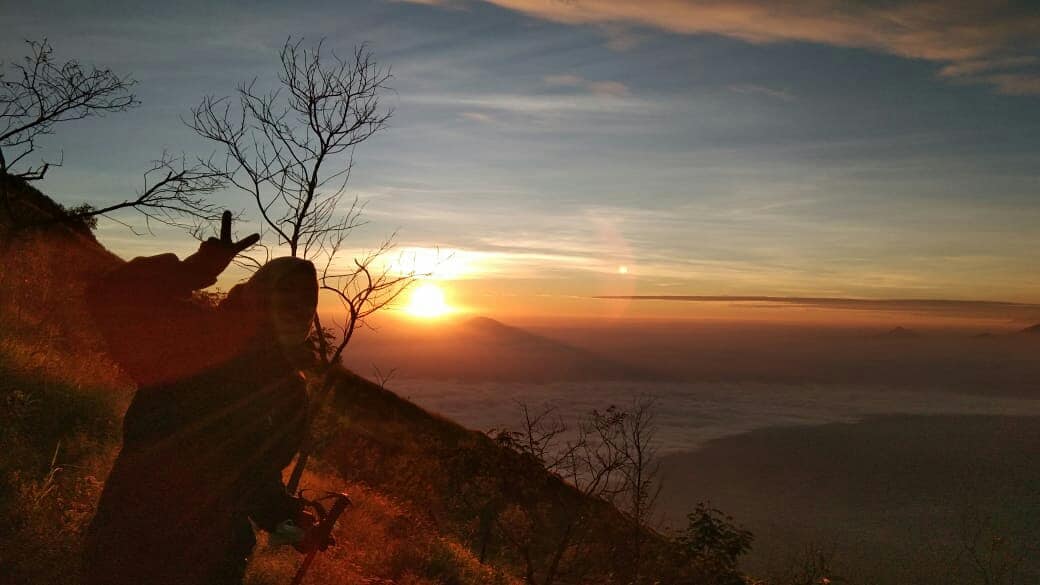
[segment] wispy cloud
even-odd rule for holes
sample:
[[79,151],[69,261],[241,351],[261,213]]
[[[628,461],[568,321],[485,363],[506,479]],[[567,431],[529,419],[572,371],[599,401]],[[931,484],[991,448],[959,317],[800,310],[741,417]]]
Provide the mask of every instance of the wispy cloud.
[[743,84],[741,85],[734,85],[729,87],[730,91],[741,94],[755,94],[765,96],[783,101],[795,101],[795,96],[788,91],[780,89],[776,89],[764,86],[752,84]]
[[[640,2],[622,2],[614,0],[584,0],[580,2],[563,2],[556,0],[484,0],[499,6],[555,22],[617,27],[622,26],[650,27],[681,34],[712,34],[736,38],[752,43],[768,43],[796,41],[875,50],[904,57],[946,64],[943,75],[971,75],[970,70],[987,70],[986,63],[1020,66],[1032,61],[1040,36],[1040,12],[1010,3],[996,3],[979,0],[879,3],[866,3],[847,0],[821,0],[808,3],[779,3],[768,0],[644,0]],[[1001,91],[1027,93],[1040,89],[1025,78],[1040,80],[1037,72],[1020,72],[1017,80],[1008,84],[1003,77],[984,77],[977,80],[996,84]]]
[[453,8],[459,8],[462,4],[455,0],[386,0],[393,3],[401,3],[425,5]]
[[1040,95],[1040,74],[1036,75],[1026,74],[1015,74],[1010,73],[985,76],[982,80],[996,86],[999,93],[1010,95]]
[[460,117],[467,120],[483,124],[488,124],[494,122],[494,118],[486,113],[478,112],[471,112],[467,111],[460,114]]
[[982,73],[1016,68],[1035,64],[1040,61],[1039,57],[1028,55],[1014,57],[990,59],[965,60],[949,64],[940,70],[940,74],[946,77],[959,77],[976,75]]
[[422,94],[403,97],[403,101],[430,106],[456,108],[468,113],[478,112],[487,115],[487,111],[495,111],[512,114],[533,115],[546,115],[588,113],[646,112],[651,109],[652,103],[619,93],[618,88],[601,85],[597,91],[587,91],[579,93],[555,94],[533,94],[513,93],[491,94]]
[[625,96],[629,94],[629,89],[625,84],[615,81],[595,81],[571,74],[560,74],[556,75],[550,75],[543,78],[544,82],[550,86],[576,88],[587,91],[594,94],[609,96]]

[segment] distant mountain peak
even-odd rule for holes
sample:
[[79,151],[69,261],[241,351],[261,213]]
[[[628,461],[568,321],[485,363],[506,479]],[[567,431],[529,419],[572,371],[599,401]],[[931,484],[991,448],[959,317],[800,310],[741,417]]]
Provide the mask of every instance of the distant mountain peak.
[[905,339],[917,338],[921,336],[917,332],[901,326],[898,326],[881,335],[882,338]]
[[[657,376],[656,372],[628,365],[623,361],[538,333],[485,316],[464,316],[435,326],[402,328],[402,336],[384,343],[367,345],[362,363],[392,363],[410,377],[432,379],[516,381],[531,382],[605,380],[644,380]],[[359,360],[357,350],[353,359]]]
[[464,324],[470,327],[479,328],[505,328],[510,327],[503,323],[490,317],[484,316],[474,316],[465,320]]
[[460,324],[463,329],[473,333],[485,335],[491,335],[500,337],[505,336],[512,338],[534,338],[539,337],[523,329],[509,325],[487,316],[475,316],[464,320]]

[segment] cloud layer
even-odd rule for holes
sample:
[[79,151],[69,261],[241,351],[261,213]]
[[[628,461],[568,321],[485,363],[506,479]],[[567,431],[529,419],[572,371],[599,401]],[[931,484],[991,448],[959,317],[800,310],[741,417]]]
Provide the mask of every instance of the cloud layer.
[[987,316],[1001,316],[1011,319],[1022,319],[1031,320],[1040,318],[1040,304],[976,300],[920,299],[871,299],[828,297],[737,296],[729,295],[627,295],[623,296],[599,296],[594,298],[655,301],[744,303],[841,310],[857,310],[920,314],[937,314],[982,317]]
[[1012,94],[1040,93],[1040,73],[1030,67],[1036,63],[1037,40],[1040,36],[1040,13],[1004,2],[960,1],[901,3],[897,2],[869,3],[844,0],[815,0],[793,3],[779,3],[766,0],[644,0],[640,2],[609,0],[484,0],[499,6],[551,21],[572,24],[592,24],[613,27],[628,25],[654,28],[679,34],[713,34],[740,39],[752,43],[767,43],[795,41],[874,50],[907,58],[920,59],[946,64],[940,73],[944,77],[994,84],[1000,92]]

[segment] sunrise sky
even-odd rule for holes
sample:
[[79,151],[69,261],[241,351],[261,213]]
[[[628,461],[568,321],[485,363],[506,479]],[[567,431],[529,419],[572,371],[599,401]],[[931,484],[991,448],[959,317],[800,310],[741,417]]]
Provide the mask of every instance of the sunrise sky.
[[[278,49],[288,35],[301,35],[345,52],[363,40],[395,75],[385,102],[396,110],[388,130],[359,147],[350,189],[366,202],[368,223],[353,240],[363,250],[396,230],[401,249],[426,259],[438,249],[449,258],[437,272],[447,303],[482,313],[687,315],[693,302],[596,300],[603,295],[722,295],[993,300],[1040,304],[1040,10],[1017,2],[872,3],[826,0],[778,5],[758,0],[612,2],[608,0],[447,0],[414,2],[97,2],[2,2],[0,14],[6,33],[0,41],[5,61],[24,53],[21,38],[49,37],[59,58],[75,58],[135,76],[142,106],[130,112],[68,125],[44,145],[64,152],[64,167],[53,169],[40,187],[64,203],[120,201],[140,186],[140,172],[164,150],[196,155],[213,151],[179,122],[205,94],[229,95],[241,80],[273,81]],[[172,250],[185,255],[196,245],[181,233],[159,229],[144,238],[103,219],[98,232],[102,242],[124,257]],[[221,204],[248,212],[247,202],[228,192]]]

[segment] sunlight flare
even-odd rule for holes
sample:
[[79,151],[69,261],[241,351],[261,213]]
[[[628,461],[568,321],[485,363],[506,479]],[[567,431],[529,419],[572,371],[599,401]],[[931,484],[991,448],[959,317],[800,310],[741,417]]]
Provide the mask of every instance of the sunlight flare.
[[425,283],[416,288],[411,294],[408,304],[405,309],[408,314],[414,317],[423,318],[436,318],[451,312],[451,308],[446,304],[444,292],[440,286],[432,283]]

